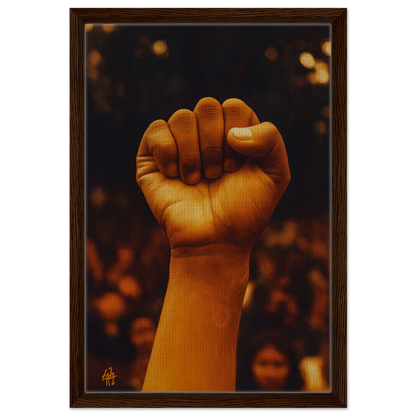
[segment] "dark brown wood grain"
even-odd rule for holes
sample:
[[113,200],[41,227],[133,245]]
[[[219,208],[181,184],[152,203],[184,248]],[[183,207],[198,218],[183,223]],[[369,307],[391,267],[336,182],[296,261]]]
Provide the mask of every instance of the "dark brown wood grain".
[[331,316],[332,322],[332,390],[342,403],[347,404],[347,323],[347,237],[347,121],[346,117],[347,99],[347,49],[346,45],[347,17],[345,10],[332,25],[332,144],[332,170],[331,174],[332,186],[331,216],[332,222],[331,248],[332,278],[332,312]]
[[71,9],[71,12],[85,23],[325,23],[333,23],[347,9],[323,9],[319,8],[305,9],[297,8],[265,9],[239,9],[235,8],[209,9],[193,8],[183,9],[98,9]]
[[324,407],[345,407],[333,394],[295,393],[291,394],[258,393],[129,393],[97,394],[89,393],[81,396],[71,407],[148,407],[158,408],[165,407],[192,407],[199,408],[216,407],[220,408],[259,407],[265,408],[278,407],[296,407],[298,408],[309,407],[319,408]]
[[82,19],[77,18],[71,10],[70,29],[70,402],[72,406],[83,395],[84,387],[84,316],[85,312],[84,307],[84,245],[85,240],[84,219],[85,166],[84,159],[84,116],[85,112],[84,97],[84,24]]
[[[70,16],[70,407],[285,407],[347,407],[347,201],[347,73],[347,9],[293,9],[280,9],[70,9]],[[84,209],[85,205],[85,145],[84,128],[85,124],[84,81],[84,25],[89,23],[210,23],[330,23],[332,30],[332,133],[331,210],[332,230],[331,241],[332,293],[331,336],[332,370],[331,375],[332,393],[184,393],[120,393],[104,394],[84,393],[85,307],[84,281],[85,225]]]

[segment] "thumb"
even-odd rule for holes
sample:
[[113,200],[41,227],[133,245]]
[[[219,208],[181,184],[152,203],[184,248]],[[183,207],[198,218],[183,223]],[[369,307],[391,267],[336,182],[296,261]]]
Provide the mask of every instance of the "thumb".
[[227,135],[228,144],[236,151],[248,157],[252,157],[263,171],[277,184],[281,185],[284,183],[288,184],[290,180],[290,172],[287,155],[284,143],[281,135],[277,128],[270,122],[265,122],[254,126],[243,128],[234,128],[230,129]]

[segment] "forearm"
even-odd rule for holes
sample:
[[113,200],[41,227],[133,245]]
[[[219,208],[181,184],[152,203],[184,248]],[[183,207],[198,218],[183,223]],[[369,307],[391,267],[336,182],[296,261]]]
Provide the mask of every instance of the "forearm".
[[243,299],[248,280],[249,270],[249,250],[237,248],[226,244],[219,244],[193,250],[173,250],[170,265],[169,283],[153,349],[142,391],[235,391],[237,337]]

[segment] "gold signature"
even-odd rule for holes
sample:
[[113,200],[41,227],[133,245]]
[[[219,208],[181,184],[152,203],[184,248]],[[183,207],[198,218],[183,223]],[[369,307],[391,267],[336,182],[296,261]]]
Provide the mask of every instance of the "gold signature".
[[[106,369],[102,377],[102,381],[106,381],[106,386],[114,385],[115,384],[115,380],[114,379],[118,376],[114,374],[112,370],[112,367],[108,367],[110,368]],[[110,381],[111,379],[111,383],[110,385]]]

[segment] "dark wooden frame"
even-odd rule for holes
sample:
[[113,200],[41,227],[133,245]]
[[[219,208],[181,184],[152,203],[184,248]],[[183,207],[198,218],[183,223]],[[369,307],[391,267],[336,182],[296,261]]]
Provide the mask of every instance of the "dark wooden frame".
[[[347,189],[346,185],[347,133],[346,115],[347,101],[347,9],[290,9],[70,9],[70,407],[290,407],[347,407],[347,320],[346,303],[347,265],[346,261],[347,247]],[[332,199],[331,204],[332,230],[332,332],[331,336],[332,368],[332,393],[121,393],[101,394],[84,392],[84,280],[85,224],[84,211],[85,173],[84,150],[84,118],[85,114],[84,97],[84,25],[90,23],[209,23],[329,23],[332,27],[332,133]]]

